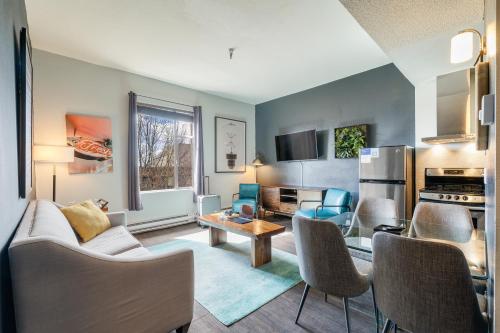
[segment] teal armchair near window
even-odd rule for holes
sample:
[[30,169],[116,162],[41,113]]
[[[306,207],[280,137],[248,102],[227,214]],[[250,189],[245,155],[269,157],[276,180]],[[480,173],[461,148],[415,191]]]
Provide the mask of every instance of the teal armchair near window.
[[[260,184],[239,184],[239,193],[233,194],[232,210],[240,214],[242,205],[247,205],[252,207],[255,215],[259,204],[260,190]],[[238,199],[234,198],[238,195]]]
[[[296,216],[300,216],[313,219],[327,219],[333,217],[342,213],[350,211],[350,207],[352,200],[351,193],[342,189],[332,188],[327,190],[326,194],[323,201],[309,200],[304,200],[299,203],[299,209],[295,213]],[[319,205],[315,208],[304,209],[301,207],[304,202],[317,202]]]

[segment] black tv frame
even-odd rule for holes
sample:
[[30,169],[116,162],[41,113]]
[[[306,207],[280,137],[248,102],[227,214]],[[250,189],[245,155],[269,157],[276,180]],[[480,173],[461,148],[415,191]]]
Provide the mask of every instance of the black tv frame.
[[[276,158],[277,162],[288,162],[307,161],[315,161],[319,159],[318,138],[317,139],[318,132],[315,128],[310,130],[298,131],[279,135],[275,136],[275,142]],[[278,137],[283,136],[294,134],[308,132],[312,132],[310,131],[314,131],[314,135],[316,151],[316,158],[308,159],[300,159],[280,160],[278,158],[277,145],[277,141],[276,141]]]

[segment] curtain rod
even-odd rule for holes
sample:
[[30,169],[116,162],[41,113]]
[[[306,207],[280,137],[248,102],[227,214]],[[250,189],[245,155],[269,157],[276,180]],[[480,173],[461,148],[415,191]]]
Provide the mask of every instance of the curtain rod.
[[169,103],[180,105],[193,108],[195,106],[185,104],[172,101],[158,98],[148,96],[137,94],[135,95],[146,98],[151,99],[157,100]]

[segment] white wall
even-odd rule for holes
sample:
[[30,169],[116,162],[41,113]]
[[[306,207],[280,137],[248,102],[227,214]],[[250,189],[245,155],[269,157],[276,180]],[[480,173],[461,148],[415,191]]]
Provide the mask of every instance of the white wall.
[[[247,163],[251,162],[255,155],[255,109],[253,105],[242,103],[121,71],[91,64],[39,50],[34,50],[33,56],[34,70],[34,143],[40,144],[66,145],[65,113],[73,113],[106,116],[112,119],[114,164],[114,172],[107,174],[95,174],[69,175],[65,165],[58,165],[57,170],[57,201],[63,203],[83,200],[89,198],[104,198],[110,201],[110,209],[114,211],[127,209],[127,151],[128,129],[128,92],[132,90],[136,93],[179,102],[191,105],[201,105],[203,111],[205,174],[210,177],[210,191],[221,195],[223,206],[230,205],[232,193],[237,192],[239,182],[255,182],[255,172],[253,166],[247,166],[247,172],[243,174],[214,174],[214,116],[219,115],[247,121]],[[129,212],[129,222],[136,222],[195,213],[195,206],[192,201],[192,191],[183,190],[142,193],[144,210],[140,212]],[[51,198],[52,180],[51,176],[52,170],[50,165],[39,164],[36,169],[37,193],[38,198]]]

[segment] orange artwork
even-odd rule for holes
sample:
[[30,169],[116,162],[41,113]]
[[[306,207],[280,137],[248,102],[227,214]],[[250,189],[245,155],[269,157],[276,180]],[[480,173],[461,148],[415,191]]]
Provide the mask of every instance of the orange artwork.
[[76,114],[66,114],[67,140],[67,145],[75,148],[75,161],[69,164],[69,174],[94,173],[108,173],[113,171],[112,133],[111,118],[104,117],[80,115]]

